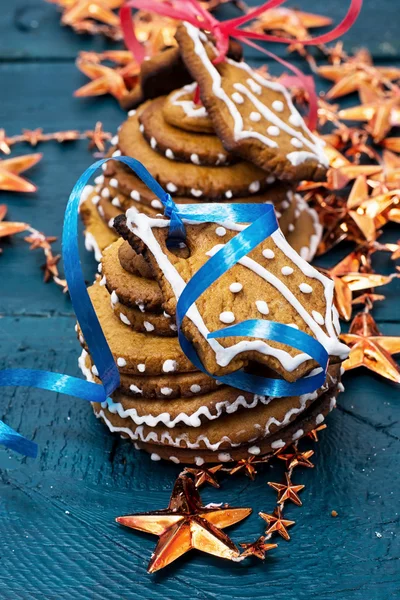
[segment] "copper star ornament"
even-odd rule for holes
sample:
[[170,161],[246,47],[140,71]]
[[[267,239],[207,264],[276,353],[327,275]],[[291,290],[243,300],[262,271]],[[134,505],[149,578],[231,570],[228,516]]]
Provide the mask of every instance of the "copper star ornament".
[[400,383],[400,369],[398,365],[391,356],[400,352],[400,336],[385,336],[381,334],[374,319],[371,314],[367,312],[363,312],[356,315],[351,324],[349,332],[341,335],[340,339],[350,347],[350,353],[348,359],[342,363],[345,370],[349,370],[363,366],[372,371],[394,382]]
[[[76,0],[73,2],[67,2],[66,7],[61,20],[62,24],[73,26],[87,19],[92,19],[111,26],[119,27],[119,19],[117,14],[112,11],[122,6],[124,0]],[[63,5],[63,0],[56,2],[59,4]]]
[[195,487],[198,488],[203,484],[208,483],[215,488],[219,488],[220,486],[215,476],[216,473],[222,468],[222,464],[219,464],[209,468],[192,468],[186,467],[184,472],[194,476]]
[[192,479],[185,476],[179,476],[175,483],[168,508],[152,512],[119,517],[115,520],[125,526],[159,536],[159,540],[148,566],[148,572],[152,573],[167,566],[191,549],[196,549],[223,558],[231,560],[239,556],[239,550],[232,541],[221,529],[239,522],[245,518],[252,512],[252,508],[232,508],[228,506],[203,506],[200,497]]
[[269,526],[266,531],[266,535],[269,535],[275,532],[288,541],[291,538],[286,528],[295,524],[295,521],[283,519],[281,507],[277,506],[272,514],[262,513],[264,512],[259,512],[259,516],[265,521],[266,521]]
[[315,442],[319,442],[318,433],[321,431],[327,428],[327,426],[325,423],[310,431],[305,435],[310,438]]
[[272,482],[268,482],[268,485],[278,492],[278,504],[283,504],[288,500],[292,501],[292,502],[297,505],[301,507],[302,503],[297,493],[304,489],[305,485],[293,485],[289,474],[285,472],[286,484],[276,483]]
[[244,550],[240,557],[245,558],[252,556],[254,556],[264,561],[267,552],[277,547],[277,544],[271,544],[264,541],[268,538],[262,536],[254,542],[250,543],[240,543],[240,545]]
[[0,190],[9,191],[29,193],[35,192],[38,188],[36,186],[24,178],[20,176],[20,174],[32,167],[40,161],[42,157],[42,153],[38,153],[34,154],[31,154],[0,160]]
[[331,19],[324,16],[286,8],[275,8],[267,11],[257,18],[252,27],[253,30],[260,32],[276,32],[277,35],[288,35],[296,39],[305,39],[309,37],[309,30],[315,28],[328,26],[332,23]]
[[297,448],[293,448],[293,452],[282,454],[278,454],[277,457],[278,459],[286,461],[286,469],[291,470],[298,466],[306,467],[310,468],[314,468],[314,464],[308,459],[314,454],[314,450],[309,450],[304,452],[300,452]]
[[92,63],[78,58],[76,62],[78,69],[82,71],[91,81],[74,92],[74,97],[83,97],[103,95],[109,93],[118,99],[120,99],[127,94],[127,88],[125,84],[124,79],[118,70],[96,63]]
[[326,93],[326,98],[331,99],[335,99],[356,91],[367,84],[370,84],[375,86],[380,85],[385,81],[392,81],[400,78],[400,69],[392,67],[378,67],[374,66],[370,55],[367,49],[363,48],[358,51],[354,56],[339,64],[327,65],[322,66],[317,69],[318,74],[334,82],[334,86]]
[[257,473],[255,466],[257,464],[265,463],[269,461],[273,455],[269,454],[261,457],[258,457],[254,455],[247,458],[242,459],[238,460],[234,467],[229,471],[229,474],[232,475],[241,471],[244,471],[247,476],[252,480],[254,480]]
[[89,149],[95,148],[101,152],[104,152],[105,148],[104,142],[110,140],[112,136],[111,134],[104,131],[102,123],[98,121],[95,126],[94,130],[87,130],[84,134],[90,141],[89,145]]
[[28,225],[22,222],[9,222],[4,220],[7,214],[7,206],[3,203],[0,207],[0,238],[4,237],[8,237],[23,231],[27,229]]

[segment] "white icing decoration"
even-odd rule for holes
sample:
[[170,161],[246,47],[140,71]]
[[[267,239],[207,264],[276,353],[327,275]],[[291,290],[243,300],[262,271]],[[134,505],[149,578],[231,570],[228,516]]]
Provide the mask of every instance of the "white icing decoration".
[[325,321],[324,322],[324,317],[317,311],[313,310],[312,313],[312,315],[315,321],[320,325],[324,325]]
[[292,274],[294,270],[292,268],[288,266],[283,266],[285,267],[282,267],[281,271],[283,275],[288,276]]
[[267,133],[272,136],[275,137],[279,136],[280,134],[280,130],[277,126],[273,125],[272,125],[267,128]]
[[262,87],[251,78],[249,78],[248,77],[247,82],[249,86],[253,92],[259,95],[262,93]]
[[202,196],[203,192],[202,191],[198,189],[193,188],[191,189],[191,193],[194,197],[198,197]]
[[152,461],[157,461],[161,460],[161,457],[156,453],[151,453],[151,456],[150,457]]
[[197,165],[200,165],[200,160],[198,154],[194,153],[192,153],[190,157],[191,162]]
[[128,116],[131,117],[135,115],[136,114],[136,110],[132,109],[133,110],[128,111]]
[[140,201],[141,199],[140,193],[136,190],[132,190],[130,193],[130,197],[134,200],[136,201]]
[[87,251],[92,251],[94,252],[95,260],[99,262],[102,258],[102,253],[93,235],[89,232],[84,232],[85,238],[85,247]]
[[234,322],[235,320],[235,315],[230,311],[223,311],[225,312],[221,312],[219,316],[220,321],[226,324],[229,324]]
[[92,196],[91,200],[94,205],[97,205],[100,200],[101,199],[99,195],[96,195]]
[[308,294],[312,293],[313,289],[309,284],[305,283],[301,283],[299,286],[300,291],[306,294]]
[[292,440],[296,440],[302,437],[304,433],[304,430],[302,429],[298,429],[292,436]]
[[253,455],[257,455],[260,454],[261,451],[259,447],[254,445],[248,448],[248,453]]
[[127,364],[125,359],[121,357],[120,357],[118,358],[117,359],[117,365],[121,367],[125,367],[126,365]]
[[222,452],[218,454],[218,460],[222,462],[227,462],[231,460],[232,460],[230,454],[225,452]]
[[315,421],[317,425],[321,424],[325,419],[324,415],[322,414],[318,414],[315,420]]
[[196,81],[191,84],[185,86],[181,89],[176,91],[171,97],[170,100],[173,105],[181,107],[187,117],[192,118],[204,118],[208,116],[206,109],[203,105],[196,105],[193,100],[178,100],[181,96],[194,92],[197,85]]
[[162,395],[169,396],[173,391],[173,389],[168,387],[162,387],[160,390]]
[[238,92],[234,92],[233,94],[232,92],[232,100],[238,104],[243,104],[244,100],[243,96],[239,93]]
[[231,190],[229,190],[225,192],[225,197],[229,199],[231,199],[233,196],[233,194]]
[[254,122],[257,122],[261,120],[261,114],[257,112],[253,111],[252,111],[249,116],[250,120]]
[[95,183],[99,185],[103,184],[104,182],[104,176],[102,175],[98,175],[100,176],[97,176],[94,180]]
[[230,283],[229,289],[232,293],[236,293],[240,292],[243,288],[243,285],[240,283],[236,282],[231,284]]
[[116,150],[112,153],[112,157],[117,157],[121,156],[121,152],[120,150]]
[[281,448],[285,446],[285,444],[282,439],[278,440],[277,440],[271,443],[271,448],[276,449]]
[[275,256],[275,254],[273,250],[271,249],[265,249],[262,251],[262,255],[266,258],[269,259],[273,259]]
[[290,223],[288,226],[288,230],[289,232],[293,232],[295,229],[295,227],[293,223]]
[[170,455],[169,460],[176,464],[179,464],[180,462],[180,461],[177,457],[173,456],[171,456]]
[[142,394],[143,394],[143,391],[138,387],[134,384],[131,384],[129,387],[130,390],[135,393]]
[[98,377],[99,375],[99,373],[96,366],[94,364],[91,369],[92,373],[96,376]]
[[293,126],[297,127],[301,125],[302,121],[302,120],[301,116],[297,113],[292,113],[289,117],[289,121]]
[[226,235],[226,229],[224,227],[220,226],[216,228],[215,232],[217,236],[222,237]]
[[139,372],[145,372],[146,368],[145,364],[141,363],[137,365],[137,368]]
[[130,320],[122,313],[120,313],[120,320],[127,325],[129,325],[130,327],[131,323]]
[[175,360],[167,359],[163,364],[162,368],[163,372],[167,372],[166,373],[175,371],[176,369],[177,364]]
[[260,183],[257,179],[256,181],[253,181],[249,186],[249,192],[251,193],[255,193],[259,191],[260,189]]
[[262,300],[257,300],[255,303],[258,311],[262,314],[265,315],[269,314],[269,310],[268,306],[266,302]]
[[139,130],[142,134],[144,132],[144,128],[143,124],[140,124],[139,126]]
[[152,149],[155,149],[157,146],[157,142],[155,138],[153,137],[151,137],[150,141],[150,145]]
[[178,188],[177,187],[176,185],[171,182],[168,182],[166,186],[167,190],[172,193],[176,192]]
[[276,100],[272,102],[272,108],[277,112],[283,112],[284,108],[284,105],[282,101]]
[[170,148],[167,148],[165,152],[165,156],[169,159],[173,160],[175,157],[174,153],[173,152]]
[[153,199],[151,202],[151,206],[156,209],[162,209],[163,207],[163,206],[160,200],[156,199]]
[[297,148],[301,148],[303,147],[303,143],[299,140],[296,138],[291,138],[291,140],[290,141],[293,146]]
[[115,197],[111,202],[113,205],[120,208],[121,206],[121,205],[120,201],[118,197]]
[[191,384],[190,391],[194,394],[196,394],[200,392],[202,387],[197,384],[193,384],[192,386]]
[[104,198],[109,198],[110,196],[110,192],[108,188],[103,188],[101,192],[101,196]]
[[204,463],[205,462],[203,458],[201,457],[195,457],[195,464],[198,466],[202,466]]
[[150,332],[154,330],[155,329],[154,325],[147,321],[144,321],[144,326],[147,332]]
[[115,291],[115,289],[111,294],[111,296],[110,297],[112,306],[118,303],[119,302],[119,298]]

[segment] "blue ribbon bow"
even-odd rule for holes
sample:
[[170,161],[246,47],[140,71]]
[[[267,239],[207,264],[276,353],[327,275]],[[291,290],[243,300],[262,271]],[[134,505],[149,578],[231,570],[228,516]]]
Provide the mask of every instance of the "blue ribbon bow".
[[[212,377],[205,369],[193,345],[184,335],[181,328],[183,318],[189,309],[209,286],[279,227],[273,207],[267,204],[211,204],[177,205],[140,162],[133,158],[121,156],[111,159],[122,162],[132,169],[160,200],[170,221],[167,246],[175,246],[184,242],[186,235],[184,221],[250,223],[247,227],[228,242],[196,272],[184,289],[177,304],[176,315],[179,341],[184,352],[195,366]],[[11,386],[25,386],[49,390],[77,397],[92,402],[102,403],[120,386],[119,372],[87,291],[78,252],[78,216],[81,193],[95,171],[110,159],[102,159],[90,166],[77,181],[71,193],[65,212],[62,244],[65,274],[73,307],[93,361],[97,368],[102,384],[93,383],[64,374],[26,369],[7,369],[0,372],[0,387]],[[322,345],[309,335],[283,324],[264,320],[249,320],[208,334],[208,339],[232,336],[253,337],[278,341],[302,351],[321,366],[320,372],[292,383],[279,379],[269,379],[240,371],[218,378],[222,383],[257,394],[276,396],[298,395],[314,391],[324,383],[328,361],[328,354]],[[37,444],[27,439],[0,420],[0,443],[26,456],[33,457],[37,456]]]

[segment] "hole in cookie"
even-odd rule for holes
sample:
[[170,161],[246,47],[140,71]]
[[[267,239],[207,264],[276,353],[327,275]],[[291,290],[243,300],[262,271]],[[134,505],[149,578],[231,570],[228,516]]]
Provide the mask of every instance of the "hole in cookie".
[[169,252],[177,257],[185,259],[189,258],[191,254],[190,250],[186,243],[180,240],[180,241],[174,243],[173,239],[169,244],[167,240],[167,247]]

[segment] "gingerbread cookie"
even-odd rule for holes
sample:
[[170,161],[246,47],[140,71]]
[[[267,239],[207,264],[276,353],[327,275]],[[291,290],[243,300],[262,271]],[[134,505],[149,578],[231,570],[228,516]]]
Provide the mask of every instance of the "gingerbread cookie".
[[155,278],[150,266],[141,254],[137,254],[126,241],[122,240],[118,250],[118,259],[122,268],[129,273],[149,279]]
[[82,201],[80,207],[80,215],[84,224],[85,228],[84,234],[85,238],[85,246],[88,251],[93,251],[96,260],[100,262],[103,250],[116,240],[117,236],[114,230],[110,229],[108,225],[102,218],[97,209],[97,205],[92,200],[97,199],[98,195],[90,186],[86,186],[90,192],[85,200]]
[[140,113],[139,121],[143,129],[143,135],[152,148],[170,160],[192,163],[196,165],[215,166],[231,163],[238,159],[235,156],[226,152],[219,138],[214,134],[198,134],[170,125],[164,120],[162,111],[165,103],[165,97],[161,97],[148,103],[145,110]]
[[196,81],[180,89],[176,89],[168,95],[162,109],[164,120],[172,126],[176,127],[189,132],[208,134],[215,134],[214,126],[208,114],[206,109],[202,103],[196,104],[194,100],[194,96],[197,85]]
[[236,62],[228,58],[216,65],[212,62],[217,55],[217,50],[204,33],[189,23],[183,23],[177,28],[176,36],[184,62],[200,88],[201,99],[225,148],[238,154],[281,179],[294,180],[308,179],[317,181],[325,179],[328,162],[323,150],[323,142],[309,131],[301,116],[293,105],[288,91],[280,84],[266,79],[243,62]]
[[[248,319],[265,319],[280,322],[298,328],[317,339],[325,348],[332,358],[337,361],[348,355],[348,348],[338,340],[338,325],[333,314],[333,283],[305,261],[289,246],[279,229],[212,284],[196,302],[196,308],[184,318],[183,327],[185,334],[195,345],[202,361],[208,371],[216,376],[240,369],[251,359],[266,365],[289,381],[295,381],[317,365],[306,355],[281,343],[235,338],[235,344],[231,338],[206,339],[206,332],[219,330],[225,326]],[[176,256],[166,248],[169,221],[164,218],[150,219],[143,215],[132,214],[128,211],[125,220],[122,215],[115,220],[116,231],[128,239],[132,246],[148,259],[159,282],[164,299],[163,307],[169,314],[174,315],[180,290],[191,277],[202,265],[236,234],[244,225],[224,223],[220,225],[215,223],[186,225],[186,241],[191,256],[186,260]]]

